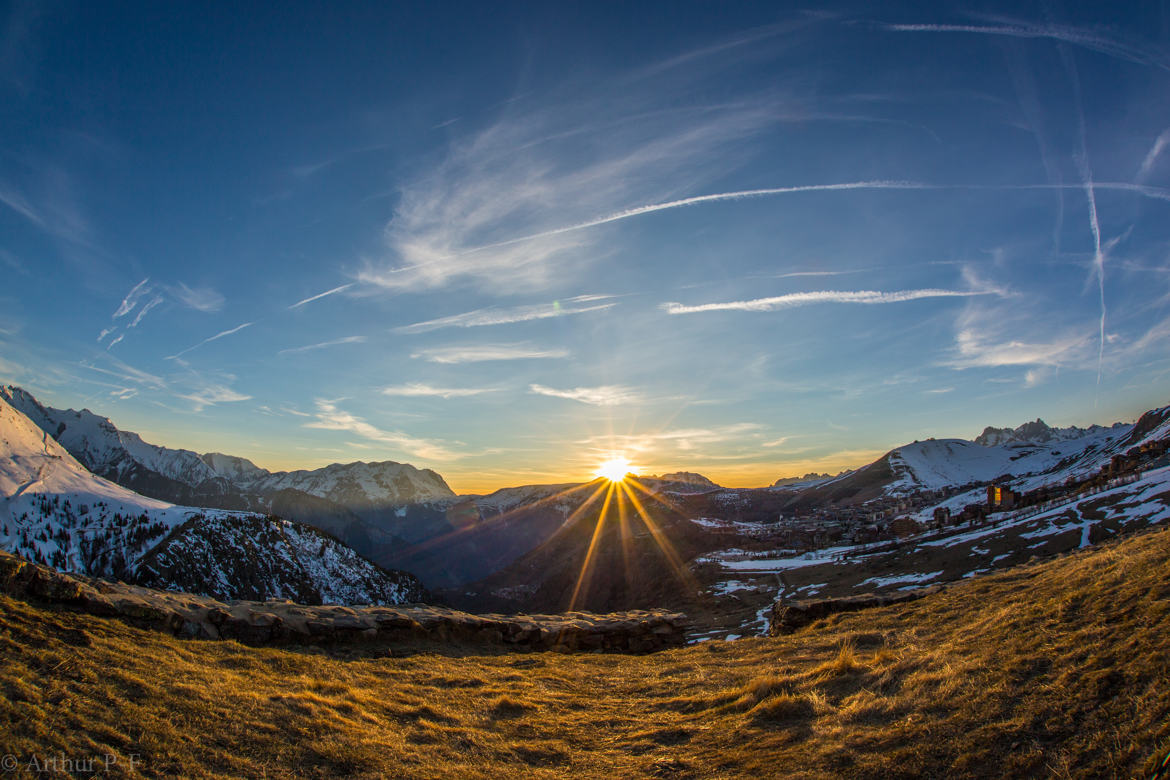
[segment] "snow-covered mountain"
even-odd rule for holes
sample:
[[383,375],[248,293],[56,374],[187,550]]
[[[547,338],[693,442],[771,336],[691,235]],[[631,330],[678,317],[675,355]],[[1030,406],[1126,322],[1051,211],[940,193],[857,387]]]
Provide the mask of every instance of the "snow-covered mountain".
[[[922,489],[929,490],[992,481],[1002,477],[1012,480],[1024,480],[1018,486],[1026,489],[1059,482],[1071,477],[1081,478],[1095,472],[1113,456],[1135,445],[1132,435],[1136,425],[1120,423],[1107,427],[1096,425],[1085,428],[1051,428],[1038,419],[1013,429],[988,428],[973,441],[958,439],[932,439],[898,447],[887,454],[886,459],[894,475],[887,492],[898,493]],[[1153,410],[1149,415],[1161,415],[1165,410]]]
[[186,507],[142,496],[90,472],[43,429],[0,397],[0,547],[65,571],[197,592],[223,599],[246,598],[293,598],[311,603],[398,603],[420,599],[424,591],[416,578],[403,572],[385,571],[320,531],[295,523],[247,513]]
[[150,445],[135,433],[119,430],[110,420],[88,411],[62,410],[44,406],[20,387],[0,387],[0,398],[24,414],[59,443],[92,472],[147,495],[169,501],[238,509],[269,510],[273,493],[291,490],[330,501],[350,511],[369,512],[410,504],[455,499],[455,495],[440,475],[433,471],[395,462],[334,464],[320,469],[270,473],[246,459],[219,453],[200,454],[187,450]]
[[[1045,444],[1054,442],[1069,441],[1104,432],[1105,428],[1099,425],[1092,425],[1086,429],[1074,426],[1066,428],[1053,428],[1044,423],[1042,419],[1024,423],[1016,428],[996,428],[988,426],[973,442],[986,447],[992,447],[1011,444]],[[1124,425],[1118,422],[1113,428]]]

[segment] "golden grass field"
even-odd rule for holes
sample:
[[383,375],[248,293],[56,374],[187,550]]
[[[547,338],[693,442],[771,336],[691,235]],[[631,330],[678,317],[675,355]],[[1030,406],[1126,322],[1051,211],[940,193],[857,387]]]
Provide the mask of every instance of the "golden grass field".
[[70,768],[61,762],[114,756],[108,776],[505,778],[510,777],[1109,777],[1152,776],[1170,748],[1170,530],[1161,529],[1085,551],[955,585],[944,593],[905,605],[836,616],[794,636],[707,643],[651,655],[486,654],[473,648],[358,646],[332,649],[255,649],[232,642],[185,641],[105,619],[0,598],[0,745],[8,777],[45,776],[44,767]]

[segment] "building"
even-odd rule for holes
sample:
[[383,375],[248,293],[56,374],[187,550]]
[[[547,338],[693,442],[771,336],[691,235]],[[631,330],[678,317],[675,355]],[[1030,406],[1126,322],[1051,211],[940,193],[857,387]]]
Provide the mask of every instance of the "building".
[[987,504],[989,509],[993,511],[1002,511],[1014,508],[1019,498],[1019,494],[1005,486],[997,485],[989,485],[987,488]]

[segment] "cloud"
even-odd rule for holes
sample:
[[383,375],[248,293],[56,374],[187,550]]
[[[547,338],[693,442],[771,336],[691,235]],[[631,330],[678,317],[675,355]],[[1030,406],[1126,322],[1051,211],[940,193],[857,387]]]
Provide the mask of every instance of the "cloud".
[[122,361],[110,355],[103,353],[99,353],[103,362],[113,367],[108,369],[84,360],[80,364],[83,368],[117,378],[125,382],[138,386],[144,385],[153,389],[159,390],[167,388],[167,383],[162,377],[137,369]]
[[1170,143],[1170,127],[1159,135],[1145,157],[1136,177],[1138,182],[1144,182],[1151,174],[1158,160],[1166,146]]
[[881,29],[896,32],[945,33],[961,33],[1038,39],[1049,39],[1077,46],[1135,63],[1153,66],[1165,70],[1170,70],[1170,59],[1161,49],[1153,49],[1107,37],[1094,30],[1050,24],[1040,25],[1003,18],[1000,24],[990,25],[920,24],[881,24]]
[[381,391],[383,395],[399,397],[440,397],[446,399],[461,397],[468,397],[498,391],[494,388],[442,388],[420,383],[409,383],[404,385],[387,387]]
[[35,225],[44,228],[46,223],[45,219],[28,201],[21,193],[7,187],[0,186],[0,202],[7,206],[12,210],[24,217]]
[[299,347],[280,350],[277,354],[282,355],[300,353],[339,345],[355,343],[362,343],[366,341],[366,336],[355,335]]
[[540,349],[520,344],[497,344],[493,345],[461,346],[427,349],[421,350],[411,355],[412,358],[421,359],[440,364],[455,364],[475,362],[498,361],[529,359],[559,359],[569,357],[569,351],[562,349]]
[[344,431],[354,433],[366,439],[395,447],[408,454],[431,460],[450,460],[458,458],[459,454],[451,451],[442,443],[414,437],[399,431],[384,431],[353,415],[339,408],[334,401],[320,399],[316,401],[317,411],[315,421],[304,424],[308,428]]
[[555,237],[652,213],[703,204],[789,194],[830,191],[869,190],[906,190],[933,189],[936,185],[926,185],[917,182],[873,180],[837,183],[787,186],[715,193],[643,205],[619,211],[597,218],[528,235],[518,237],[480,247],[472,251],[495,249],[535,240]]
[[607,435],[590,437],[577,443],[588,446],[599,446],[605,452],[621,451],[644,452],[656,449],[667,443],[680,451],[693,451],[699,444],[711,444],[732,441],[740,441],[748,437],[758,437],[765,427],[757,423],[744,422],[706,428],[684,428],[624,435]]
[[246,322],[235,327],[221,332],[203,340],[173,355],[167,357],[168,360],[173,360],[185,354],[206,344],[236,333],[254,324],[254,322]]
[[294,309],[323,298],[339,293],[343,292],[353,287],[355,283],[347,283],[318,294],[308,297],[293,304],[287,308]]
[[206,313],[220,312],[226,301],[222,294],[210,287],[192,288],[183,283],[171,288],[170,292],[179,302],[188,307]]
[[1086,359],[1086,348],[1091,340],[1090,335],[1073,333],[1045,341],[1002,340],[993,335],[973,327],[968,327],[959,331],[956,337],[956,357],[945,364],[951,367],[961,369],[980,367],[1026,366],[1048,366],[1083,365]]
[[647,83],[615,92],[604,84],[592,92],[579,91],[570,99],[525,112],[511,105],[501,120],[477,133],[455,139],[445,158],[402,187],[393,218],[386,228],[386,256],[370,259],[355,278],[372,291],[436,289],[458,280],[502,291],[541,289],[601,253],[597,236],[586,236],[579,227],[563,228],[564,221],[601,224],[592,215],[609,214],[623,205],[665,198],[682,186],[724,175],[737,144],[777,120],[774,109],[755,100],[722,106],[717,111],[705,106],[680,108]]
[[222,403],[238,402],[248,400],[252,397],[238,392],[226,386],[212,384],[190,393],[180,393],[176,396],[193,402],[193,411],[199,412],[207,407]]
[[530,384],[530,393],[571,400],[590,405],[601,406],[615,406],[640,402],[641,398],[640,394],[628,387],[613,385],[590,387],[581,387],[564,390],[560,390],[537,384]]
[[930,298],[967,297],[999,293],[986,290],[917,289],[891,292],[869,291],[818,291],[786,294],[781,296],[739,301],[689,305],[671,302],[661,304],[661,308],[671,315],[730,310],[735,311],[764,312],[824,303],[881,304],[897,303]]
[[133,328],[137,327],[149,311],[163,302],[165,300],[160,296],[156,296],[151,300],[139,309],[138,313],[132,322],[126,327]]
[[506,308],[488,308],[421,322],[395,328],[394,332],[408,334],[419,333],[449,327],[478,327],[530,321],[563,316],[568,316],[609,309],[618,304],[613,302],[590,305],[575,305],[606,299],[612,296],[594,295],[586,295],[546,304],[529,305]]
[[123,333],[111,340],[106,349],[108,352],[114,346],[119,343],[125,338],[125,334]]
[[143,289],[150,279],[146,277],[137,284],[126,294],[116,310],[112,315],[113,319],[118,319],[128,314],[135,306],[139,297],[149,291]]

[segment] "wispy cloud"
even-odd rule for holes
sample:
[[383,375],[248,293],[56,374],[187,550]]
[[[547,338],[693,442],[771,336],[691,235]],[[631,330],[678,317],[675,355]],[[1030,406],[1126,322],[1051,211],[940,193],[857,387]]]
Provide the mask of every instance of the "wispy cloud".
[[795,293],[772,297],[748,300],[690,305],[672,302],[661,304],[661,308],[670,314],[685,314],[715,311],[732,311],[765,312],[816,304],[831,303],[870,304],[890,304],[930,298],[964,298],[983,295],[996,294],[992,291],[979,290],[917,289],[890,292],[872,291],[819,291]]
[[742,442],[747,439],[758,441],[764,428],[761,424],[744,422],[712,427],[670,429],[631,434],[592,436],[577,443],[597,448],[599,452],[618,452],[641,453],[656,451],[668,447],[685,452],[692,452],[702,445],[716,444],[728,442]]
[[[1102,250],[1101,232],[1097,208],[1095,188],[1087,146],[1087,135],[1079,75],[1072,53],[1061,46],[1062,60],[1070,77],[1073,88],[1074,105],[1077,113],[1079,149],[1074,158],[1082,183],[1088,207],[1089,226],[1094,245],[1093,264],[1093,275],[1096,279],[1099,293],[1099,341],[1096,384],[1099,392],[1102,375],[1102,366],[1104,359],[1105,333],[1107,312],[1105,294],[1105,255]],[[1029,377],[1029,386],[1035,383]]]
[[600,89],[526,112],[514,106],[495,124],[474,135],[455,139],[446,158],[403,187],[393,219],[387,227],[387,257],[371,260],[356,278],[372,289],[399,290],[438,288],[459,279],[497,290],[542,289],[600,252],[596,237],[560,227],[567,218],[574,223],[597,222],[591,215],[610,213],[618,205],[663,198],[680,188],[679,171],[686,171],[687,186],[725,174],[729,159],[738,152],[734,145],[777,120],[774,107],[751,100],[710,110],[705,107],[682,108],[663,102],[650,85],[642,82],[621,92]]
[[616,406],[636,403],[642,400],[641,394],[631,388],[618,385],[611,385],[591,387],[580,387],[561,390],[538,384],[530,384],[530,392],[535,394],[571,400],[589,405],[602,406]]
[[538,320],[563,316],[568,316],[609,309],[617,305],[615,302],[599,303],[590,303],[612,297],[601,295],[584,295],[550,303],[501,308],[497,307],[488,308],[421,322],[395,328],[394,332],[408,334],[425,332],[448,327],[480,327]]
[[129,383],[136,386],[146,386],[152,389],[164,389],[167,385],[166,381],[160,376],[138,369],[108,354],[98,353],[102,354],[101,361],[110,367],[99,365],[91,361],[83,361],[79,364],[85,369],[120,379],[125,383]]
[[340,345],[356,343],[362,343],[366,341],[366,336],[355,335],[294,348],[283,349],[278,352],[279,355],[293,354],[306,352],[330,347]]
[[45,219],[32,205],[23,194],[9,187],[0,185],[0,202],[35,225],[43,228],[45,224]]
[[1038,24],[1005,19],[1000,24],[985,25],[929,24],[881,24],[881,29],[896,32],[941,33],[958,33],[1052,40],[1077,46],[1135,63],[1153,66],[1165,70],[1170,70],[1170,59],[1163,50],[1124,41],[1104,35],[1097,30],[1050,24]]
[[449,388],[437,387],[421,383],[409,383],[404,385],[387,387],[381,391],[384,395],[399,397],[440,397],[445,399],[476,396],[486,393],[497,392],[498,388]]
[[569,357],[569,352],[564,349],[542,349],[520,344],[493,344],[488,345],[460,346],[426,349],[413,353],[410,357],[440,364],[453,364],[479,362],[533,359],[559,359]]
[[113,319],[118,319],[130,313],[136,305],[138,299],[147,291],[143,289],[149,283],[149,277],[142,280],[133,287],[124,297],[115,311],[112,316]]
[[150,310],[163,303],[164,299],[160,296],[156,296],[140,308],[134,319],[127,327],[134,328],[138,326]]
[[199,412],[207,407],[222,403],[229,403],[250,400],[251,396],[236,391],[223,385],[212,384],[188,393],[177,393],[178,397],[193,402],[193,411]]
[[540,232],[517,237],[479,247],[470,251],[477,252],[505,247],[535,240],[555,237],[621,221],[648,214],[714,202],[730,201],[799,193],[862,190],[905,190],[930,189],[934,186],[910,181],[895,181],[873,180],[837,183],[787,186],[715,193],[643,205],[619,211],[597,218]]
[[1087,359],[1086,348],[1090,342],[1090,335],[1072,333],[1041,341],[998,340],[995,335],[970,327],[959,331],[956,337],[956,357],[945,364],[955,368],[1019,366],[1062,366],[1066,365],[1083,366]]
[[204,345],[234,334],[253,325],[255,322],[245,322],[233,328],[223,331],[201,341],[173,355],[167,357],[168,360],[174,360]]
[[431,460],[450,460],[460,457],[458,453],[453,452],[443,443],[411,436],[399,431],[389,431],[380,429],[361,418],[339,408],[334,400],[317,399],[316,404],[317,410],[314,422],[306,423],[304,427],[328,430],[348,431],[368,440],[391,446],[408,454]]
[[[97,339],[99,343],[109,336],[116,334],[121,327],[123,332],[117,334],[107,346],[107,350],[125,338],[127,330],[138,327],[150,311],[164,303],[169,299],[189,308],[208,313],[220,310],[225,302],[223,295],[209,287],[192,288],[182,282],[177,285],[152,284],[148,276],[135,284],[123,298],[111,316],[111,325],[101,330]],[[128,324],[120,321],[132,314],[136,314]]]
[[1143,182],[1147,180],[1152,173],[1157,162],[1167,145],[1170,144],[1170,127],[1159,135],[1145,156],[1136,177],[1137,182]]
[[294,309],[329,296],[343,292],[353,287],[355,283],[347,283],[318,294],[308,297],[293,304],[287,308]]
[[206,313],[213,313],[222,310],[225,303],[225,297],[215,289],[208,287],[191,288],[183,282],[168,289],[179,302],[188,307]]

